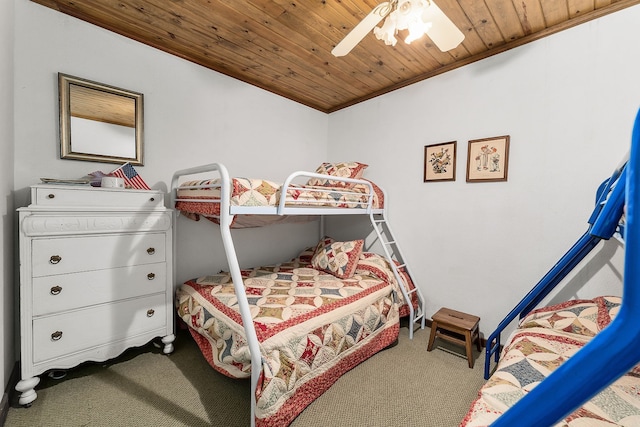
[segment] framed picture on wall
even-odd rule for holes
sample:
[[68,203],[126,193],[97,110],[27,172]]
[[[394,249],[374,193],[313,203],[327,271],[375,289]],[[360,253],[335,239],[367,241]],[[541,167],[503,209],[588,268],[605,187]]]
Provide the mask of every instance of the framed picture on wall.
[[509,148],[510,135],[496,137],[472,140],[468,142],[467,172],[466,177],[466,182],[484,182],[507,181]]
[[443,181],[455,181],[456,159],[456,140],[449,142],[424,146],[424,166],[423,170],[424,178],[424,182]]

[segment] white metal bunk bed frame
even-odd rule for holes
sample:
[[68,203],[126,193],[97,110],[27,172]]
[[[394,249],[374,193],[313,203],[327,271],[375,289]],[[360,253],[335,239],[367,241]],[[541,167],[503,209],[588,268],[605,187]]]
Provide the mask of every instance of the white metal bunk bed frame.
[[[255,426],[256,392],[261,364],[261,356],[259,345],[246,294],[235,247],[231,233],[231,226],[236,215],[297,215],[314,216],[339,215],[368,215],[374,230],[409,308],[409,338],[412,339],[415,326],[419,322],[421,330],[425,328],[425,299],[414,281],[414,289],[406,289],[398,269],[403,268],[413,282],[409,268],[393,234],[386,217],[386,207],[373,209],[374,191],[372,184],[366,180],[332,176],[303,171],[296,171],[287,177],[280,190],[280,199],[277,206],[235,206],[230,204],[231,188],[231,178],[225,166],[217,162],[180,170],[175,172],[172,179],[171,198],[172,208],[179,202],[220,203],[219,226],[230,273],[234,287],[251,357],[251,427]],[[367,186],[369,191],[365,207],[350,207],[346,208],[322,206],[309,207],[310,201],[301,201],[297,207],[295,201],[287,200],[286,196],[291,189],[301,188],[292,181],[300,178],[313,178],[351,184],[361,184]],[[180,189],[207,189],[220,188],[220,199],[195,199],[179,198],[176,192]],[[219,181],[213,184],[180,187],[180,180],[185,177],[205,173],[218,173]],[[174,243],[173,269],[174,275],[173,282],[177,286],[176,273],[177,247]],[[177,242],[177,218],[181,212],[174,208],[174,242]],[[331,192],[336,188],[315,186],[312,191]],[[418,308],[414,309],[412,299],[414,292],[418,300]],[[324,224],[321,219],[320,237],[324,236]],[[386,206],[386,193],[381,188]],[[342,194],[350,191],[340,188]]]

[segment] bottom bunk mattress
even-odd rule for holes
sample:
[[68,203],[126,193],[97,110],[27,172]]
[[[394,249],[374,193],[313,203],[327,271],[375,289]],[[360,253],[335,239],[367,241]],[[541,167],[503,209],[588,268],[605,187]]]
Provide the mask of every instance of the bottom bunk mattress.
[[[618,312],[621,301],[620,297],[608,296],[587,300],[575,300],[535,310],[521,320],[517,329],[511,334],[502,351],[500,360],[494,372],[481,389],[460,427],[481,427],[488,426],[526,394],[584,346],[592,338],[609,324]],[[598,394],[569,416],[556,425],[556,427],[609,426],[640,426],[640,369],[636,367]]]
[[[344,373],[397,340],[399,332],[399,312],[403,299],[393,274],[384,258],[370,253],[360,254],[353,276],[343,279],[310,267],[314,249],[309,249],[291,261],[273,266],[261,267],[241,271],[262,355],[262,365],[256,393],[256,426],[287,426],[307,406],[327,389]],[[209,363],[215,370],[234,378],[250,378],[251,359],[232,281],[227,272],[187,281],[176,290],[177,310]],[[403,273],[403,280],[409,280]]]

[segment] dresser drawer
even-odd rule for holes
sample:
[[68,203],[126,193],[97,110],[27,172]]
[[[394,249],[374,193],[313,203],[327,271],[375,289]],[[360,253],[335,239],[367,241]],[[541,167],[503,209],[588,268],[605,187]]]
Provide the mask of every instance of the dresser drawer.
[[93,209],[102,207],[107,208],[112,208],[116,206],[119,208],[137,208],[152,209],[164,207],[164,193],[157,191],[105,188],[85,186],[72,187],[68,186],[43,185],[32,186],[32,204],[41,207],[90,207]]
[[[52,316],[45,316],[33,320],[33,362],[36,363],[63,356],[82,350],[145,333],[166,327],[167,313],[167,303],[164,293],[147,297],[122,301],[117,303],[101,305]],[[158,335],[162,335],[167,332],[163,331]]]
[[166,273],[167,269],[166,263],[152,264],[59,275],[38,277],[33,279],[32,297],[33,305],[33,316],[39,316],[92,305],[162,292],[166,289],[167,283]]
[[145,234],[132,234],[40,239],[32,239],[32,276],[36,277],[137,265],[165,262],[165,243],[166,235],[162,233],[147,233]]

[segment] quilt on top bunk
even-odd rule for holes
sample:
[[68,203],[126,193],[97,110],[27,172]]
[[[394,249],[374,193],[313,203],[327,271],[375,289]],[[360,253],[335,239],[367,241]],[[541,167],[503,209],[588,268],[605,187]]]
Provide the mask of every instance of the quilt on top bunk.
[[[286,194],[287,200],[284,206],[309,207],[366,208],[369,202],[369,187],[364,184],[356,184],[351,188],[301,185],[290,186]],[[232,178],[232,185],[230,202],[232,206],[271,207],[277,207],[280,201],[282,184],[262,179],[238,178]],[[209,200],[220,200],[220,187],[216,187],[218,179],[210,180],[189,181],[182,183],[177,192],[178,198],[195,199],[202,199],[204,202],[194,201],[177,201],[176,206],[181,212],[192,214],[197,220],[198,215],[210,217],[220,216],[220,203],[205,202]],[[379,187],[369,181],[374,189],[372,204],[373,209],[380,209],[383,205],[383,194]],[[199,186],[205,188],[181,188]]]
[[[399,332],[399,307],[402,303],[402,295],[385,259],[373,253],[363,253],[348,262],[353,275],[341,279],[332,274],[312,268],[313,249],[308,249],[290,262],[242,271],[262,356],[262,368],[256,392],[256,426],[284,426],[289,424],[301,411],[326,390],[344,373],[395,341]],[[177,309],[210,365],[219,372],[234,378],[249,378],[251,369],[250,356],[230,274],[222,273],[188,281],[177,290]]]
[[[518,329],[512,333],[506,343],[495,371],[481,390],[466,416],[461,423],[460,427],[473,427],[488,426],[559,366],[577,352],[592,338],[609,324],[618,312],[621,301],[620,297],[607,296],[588,300],[575,300],[535,310],[520,321]],[[640,369],[636,367],[601,392],[557,425],[558,427],[640,426]]]
[[[285,207],[295,207],[366,208],[369,204],[370,187],[365,184],[340,181],[330,177],[360,179],[367,165],[359,162],[342,162],[340,163],[322,163],[315,172],[327,178],[310,178],[305,185],[292,184],[286,191]],[[176,208],[189,217],[196,220],[203,216],[215,222],[220,214],[220,203],[210,203],[220,199],[219,179],[183,182],[177,190]],[[240,178],[232,178],[230,202],[231,206],[256,207],[277,207],[282,196],[282,184],[262,179]],[[268,218],[258,219],[247,219],[248,215],[234,218],[232,226],[237,228],[258,226],[274,222]],[[365,180],[370,183],[373,189],[371,204],[373,209],[382,209],[384,205],[384,195],[381,189],[371,181]],[[284,221],[283,217],[276,217],[275,221]],[[180,197],[191,201],[180,201]]]

